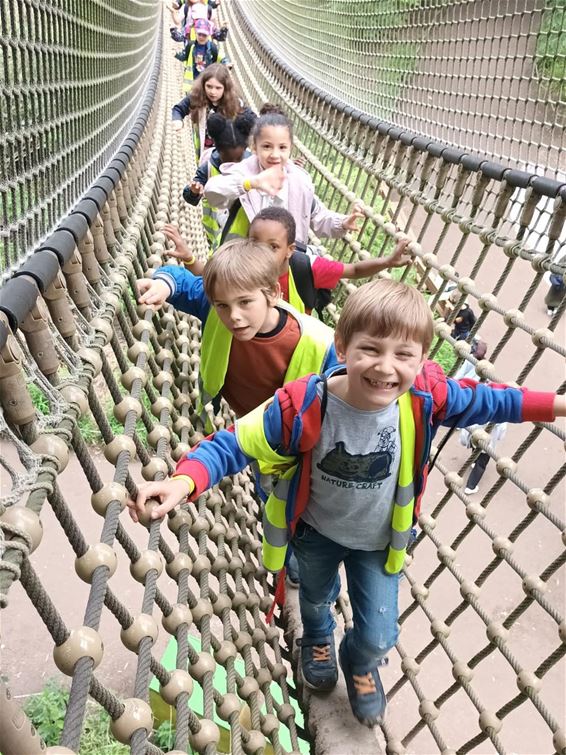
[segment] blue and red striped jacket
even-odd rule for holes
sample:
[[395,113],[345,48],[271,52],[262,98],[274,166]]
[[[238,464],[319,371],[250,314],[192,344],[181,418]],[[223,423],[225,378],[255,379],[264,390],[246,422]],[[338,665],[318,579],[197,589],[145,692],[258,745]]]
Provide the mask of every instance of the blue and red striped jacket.
[[[555,394],[531,391],[493,383],[487,384],[468,379],[454,380],[447,378],[439,365],[427,360],[410,390],[416,432],[415,455],[415,519],[418,515],[427,479],[429,457],[432,441],[440,426],[459,427],[494,422],[553,421]],[[277,453],[294,458],[292,462],[299,465],[289,487],[286,510],[287,523],[290,536],[309,501],[312,451],[320,436],[324,407],[316,388],[324,378],[319,375],[311,375],[288,383],[277,391],[263,413],[263,431],[270,447]],[[238,442],[237,426],[210,435],[178,462],[176,473],[190,476],[196,485],[190,500],[195,499],[226,476],[237,474],[255,459],[243,452]],[[328,370],[326,377],[346,370],[342,365]]]

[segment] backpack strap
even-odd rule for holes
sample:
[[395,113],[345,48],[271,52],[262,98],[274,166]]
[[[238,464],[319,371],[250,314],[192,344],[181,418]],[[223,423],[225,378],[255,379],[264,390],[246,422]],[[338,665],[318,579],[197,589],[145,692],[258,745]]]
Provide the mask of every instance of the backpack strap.
[[315,307],[316,301],[316,290],[310,261],[307,255],[301,251],[295,251],[291,257],[289,263],[298,293],[307,308],[311,310]]
[[242,205],[239,198],[234,201],[231,207],[226,221],[223,228],[219,243],[219,246],[223,244],[231,228]]
[[327,379],[326,375],[322,375],[322,388],[321,409],[320,407],[321,415],[321,426],[324,419],[326,411],[328,398],[328,386]]

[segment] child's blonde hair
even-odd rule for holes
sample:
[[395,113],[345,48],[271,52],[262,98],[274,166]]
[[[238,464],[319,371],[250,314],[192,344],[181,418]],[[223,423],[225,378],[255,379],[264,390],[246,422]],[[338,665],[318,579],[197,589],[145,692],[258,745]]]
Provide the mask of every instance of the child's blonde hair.
[[206,296],[212,301],[218,285],[223,285],[231,289],[246,291],[261,289],[267,294],[274,294],[277,289],[279,273],[279,267],[277,259],[270,246],[246,238],[232,240],[222,245],[207,262],[203,271],[203,283]]
[[423,295],[413,287],[403,283],[387,279],[379,279],[363,285],[347,298],[336,328],[336,339],[345,348],[356,333],[366,333],[373,336],[384,337],[395,336],[409,339],[421,344],[424,355],[428,352],[434,335],[432,314]]

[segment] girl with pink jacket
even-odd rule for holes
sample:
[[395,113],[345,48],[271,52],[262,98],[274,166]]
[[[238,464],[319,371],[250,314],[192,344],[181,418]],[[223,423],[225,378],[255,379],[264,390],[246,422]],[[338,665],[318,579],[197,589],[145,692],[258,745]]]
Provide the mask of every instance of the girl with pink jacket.
[[292,125],[288,118],[277,108],[266,104],[261,110],[252,135],[253,146],[255,154],[239,163],[221,165],[220,174],[209,179],[206,185],[204,195],[213,208],[230,210],[222,233],[221,244],[233,238],[246,237],[251,222],[260,211],[269,206],[281,206],[293,215],[297,229],[296,242],[307,245],[309,228],[319,237],[332,238],[342,237],[347,231],[357,231],[356,221],[364,215],[356,205],[348,216],[328,210],[315,195],[313,184],[309,174],[290,160],[293,142]]

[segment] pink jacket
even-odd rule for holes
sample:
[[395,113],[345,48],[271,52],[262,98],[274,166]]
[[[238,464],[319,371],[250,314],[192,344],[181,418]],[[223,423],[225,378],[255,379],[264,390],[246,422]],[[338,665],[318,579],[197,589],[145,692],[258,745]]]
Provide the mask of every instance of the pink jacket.
[[[319,237],[328,238],[338,238],[344,236],[346,232],[341,225],[347,216],[328,210],[315,195],[312,180],[306,171],[289,161],[285,167],[288,179],[288,201],[286,209],[293,215],[296,225],[296,240],[307,245],[309,228]],[[247,193],[243,187],[243,182],[246,178],[261,173],[262,169],[256,156],[253,155],[239,163],[227,163],[220,166],[221,175],[211,177],[206,183],[204,195],[213,208],[228,209],[238,197],[250,223],[262,209],[262,192],[253,189]]]

